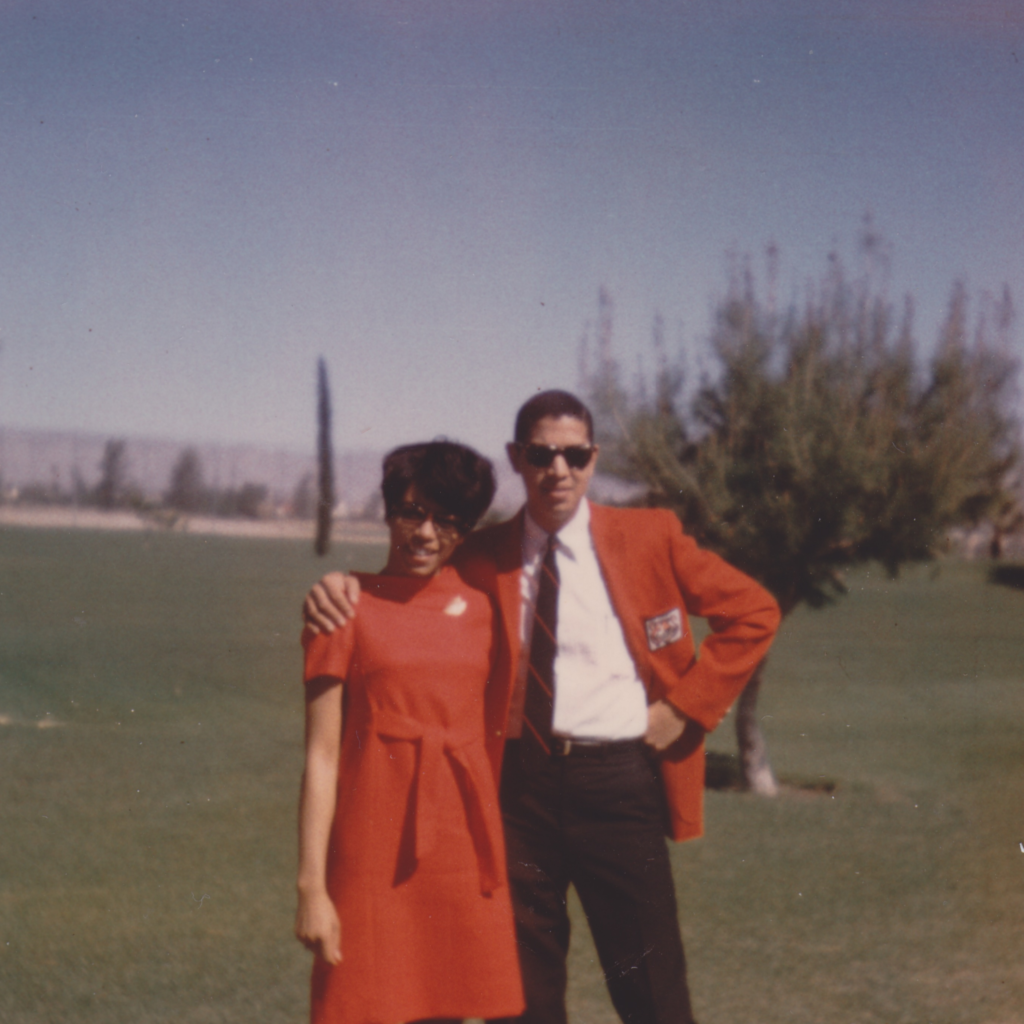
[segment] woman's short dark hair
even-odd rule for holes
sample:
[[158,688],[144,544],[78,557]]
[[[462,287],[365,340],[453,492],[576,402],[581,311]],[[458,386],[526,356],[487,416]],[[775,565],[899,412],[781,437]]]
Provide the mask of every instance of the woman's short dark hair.
[[495,492],[495,481],[492,463],[468,446],[441,440],[402,446],[392,451],[384,458],[382,488],[386,516],[402,502],[409,487],[415,484],[424,497],[436,503],[447,513],[460,519],[471,530],[490,505]]
[[584,403],[573,394],[560,390],[550,390],[539,393],[530,399],[520,408],[516,418],[514,440],[518,443],[525,444],[529,442],[533,429],[540,420],[546,417],[558,418],[566,416],[580,420],[587,429],[588,441],[592,443],[594,432],[592,415]]

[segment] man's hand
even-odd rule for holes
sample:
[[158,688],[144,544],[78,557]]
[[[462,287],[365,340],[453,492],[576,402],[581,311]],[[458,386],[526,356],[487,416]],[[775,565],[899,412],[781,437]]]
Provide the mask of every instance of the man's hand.
[[660,700],[648,706],[648,725],[644,739],[656,752],[662,752],[674,743],[683,733],[688,721],[686,716],[668,701]]
[[310,591],[303,605],[303,618],[306,626],[316,633],[331,634],[335,628],[343,626],[355,617],[355,607],[359,600],[360,592],[360,584],[356,577],[336,572],[325,575]]

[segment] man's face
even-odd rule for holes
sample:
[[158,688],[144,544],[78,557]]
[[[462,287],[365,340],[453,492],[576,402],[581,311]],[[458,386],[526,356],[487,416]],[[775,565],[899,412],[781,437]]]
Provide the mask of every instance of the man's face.
[[[593,455],[583,468],[571,468],[563,454],[557,454],[546,468],[531,465],[527,457],[527,445],[512,443],[506,448],[513,467],[522,478],[526,489],[528,511],[537,524],[550,533],[555,532],[573,516],[586,493],[596,465],[597,446],[593,446]],[[585,422],[570,416],[541,418],[533,428],[528,445],[563,448],[588,447],[590,443]]]

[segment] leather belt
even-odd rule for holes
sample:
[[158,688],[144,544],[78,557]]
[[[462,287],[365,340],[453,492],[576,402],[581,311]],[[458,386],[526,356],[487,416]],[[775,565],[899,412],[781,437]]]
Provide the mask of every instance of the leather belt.
[[551,736],[551,757],[594,757],[601,758],[632,750],[642,750],[646,748],[646,743],[642,737],[619,740],[602,740],[580,739],[558,736]]

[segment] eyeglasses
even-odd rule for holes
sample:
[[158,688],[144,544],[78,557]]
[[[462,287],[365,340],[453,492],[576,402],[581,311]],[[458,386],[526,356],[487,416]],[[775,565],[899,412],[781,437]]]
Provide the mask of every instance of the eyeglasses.
[[580,470],[585,468],[592,460],[595,450],[594,445],[577,445],[562,447],[533,444],[520,444],[519,448],[523,451],[526,462],[533,467],[543,469],[549,468],[553,463],[555,458],[559,455],[563,456],[568,466],[572,469]]
[[392,508],[387,518],[397,520],[405,525],[418,527],[428,520],[431,520],[438,535],[450,539],[466,534],[469,530],[469,526],[458,517],[432,512],[415,503],[403,502]]

